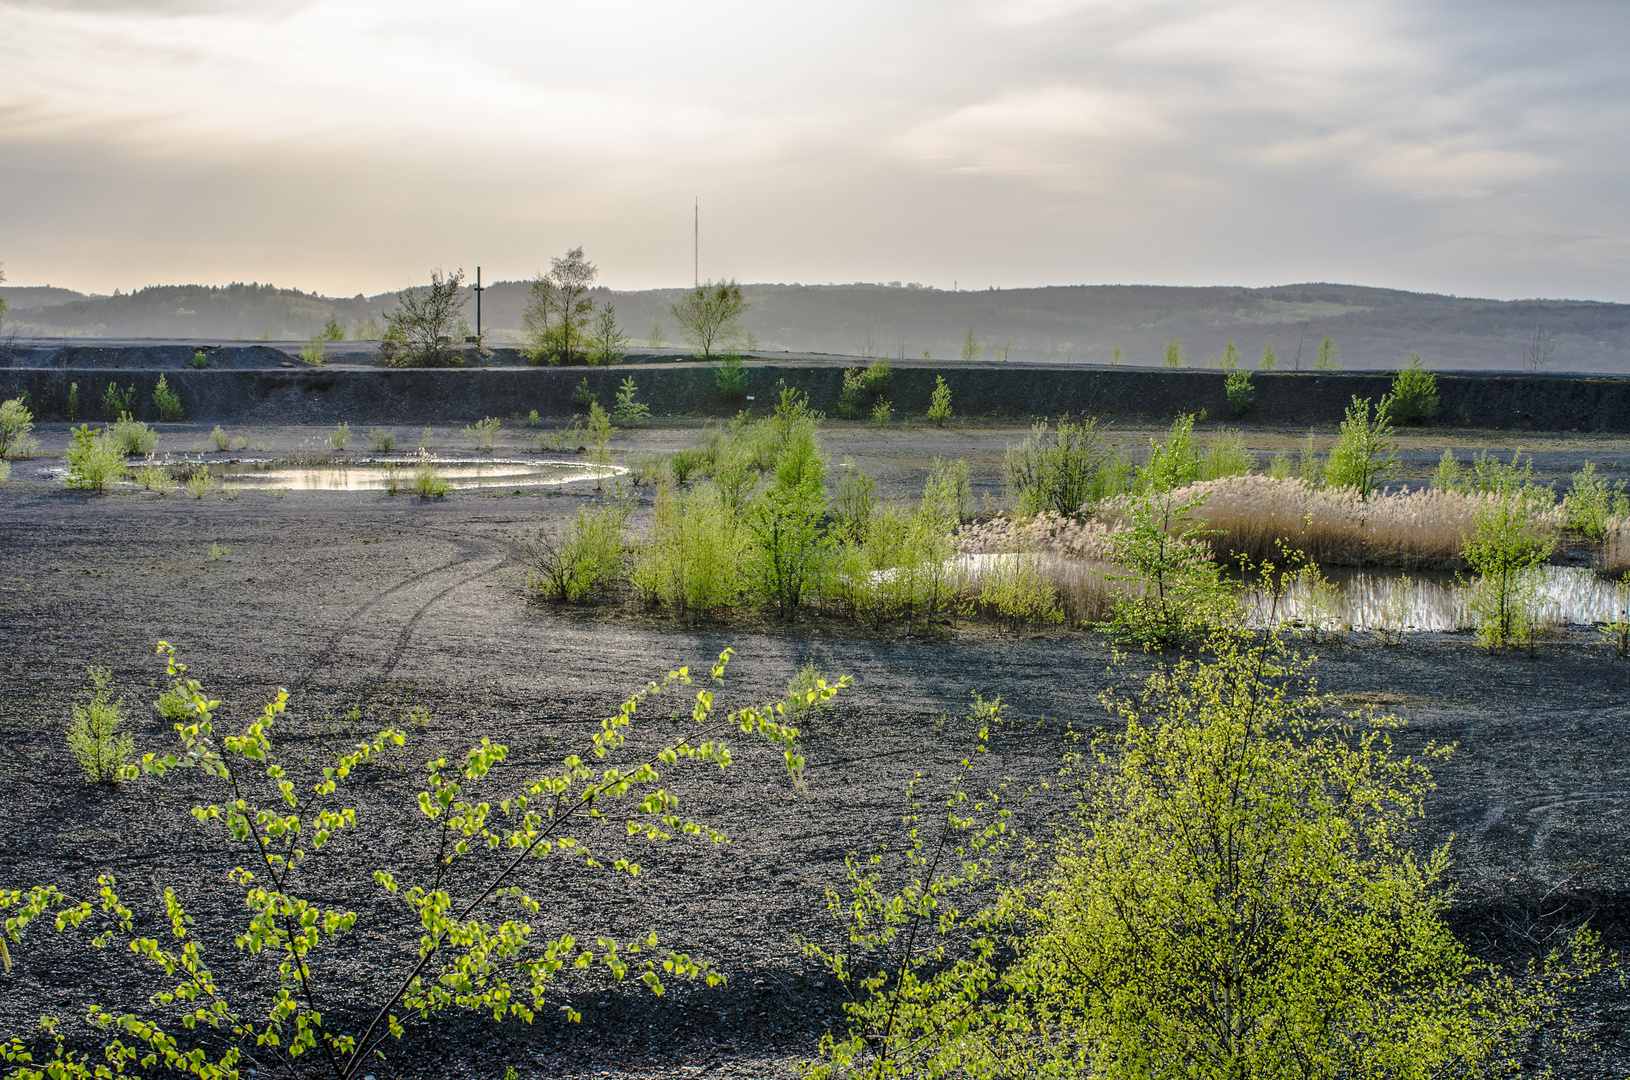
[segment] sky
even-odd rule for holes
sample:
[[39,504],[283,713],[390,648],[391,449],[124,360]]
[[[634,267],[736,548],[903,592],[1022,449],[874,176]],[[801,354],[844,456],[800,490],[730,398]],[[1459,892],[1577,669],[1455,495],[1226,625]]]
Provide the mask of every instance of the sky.
[[689,285],[693,279],[693,210],[700,203],[699,276],[757,282],[913,281],[948,289],[1099,283],[1264,285],[1326,280],[1496,298],[1562,297],[1630,302],[1630,5],[1618,3],[1265,0],[836,0],[739,3],[359,0],[0,0],[0,264],[11,285],[55,285],[102,293],[150,284],[263,282],[339,295],[396,289],[458,266],[492,280],[530,277],[579,244],[614,289]]

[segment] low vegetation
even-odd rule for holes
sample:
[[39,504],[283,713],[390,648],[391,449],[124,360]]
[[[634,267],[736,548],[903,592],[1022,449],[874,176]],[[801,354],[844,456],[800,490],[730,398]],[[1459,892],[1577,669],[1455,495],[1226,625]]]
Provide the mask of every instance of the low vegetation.
[[[347,787],[409,741],[405,726],[386,726],[319,767],[277,745],[290,695],[281,689],[240,730],[227,729],[216,702],[162,641],[170,684],[155,706],[174,720],[175,744],[123,765],[120,745],[104,746],[96,768],[159,792],[183,779],[197,826],[219,835],[220,871],[238,886],[238,911],[247,910],[235,963],[212,970],[208,957],[231,944],[215,942],[172,887],[164,889],[159,912],[138,914],[112,871],[102,871],[95,895],[79,895],[65,879],[0,893],[6,963],[26,957],[50,928],[104,951],[108,961],[158,971],[166,988],[133,1011],[104,998],[89,1008],[84,1033],[105,1046],[101,1061],[218,1080],[271,1071],[354,1080],[406,1034],[407,1025],[452,1010],[529,1022],[546,1007],[580,1020],[569,1000],[575,986],[632,980],[658,995],[677,978],[717,985],[723,978],[706,959],[663,946],[652,933],[618,937],[610,925],[584,925],[551,939],[537,933],[560,865],[582,872],[636,876],[640,866],[608,849],[632,831],[652,843],[725,840],[718,830],[681,812],[674,789],[689,772],[728,770],[759,745],[779,752],[792,785],[801,784],[802,763],[786,700],[723,712],[708,685],[684,705],[685,726],[674,733],[661,702],[678,698],[694,681],[684,667],[637,692],[557,765],[512,776],[508,747],[481,737],[458,759],[427,763],[412,813],[425,833],[416,860],[384,869],[401,817],[379,822],[347,798]],[[394,915],[368,921],[369,948],[401,946],[417,959],[409,972],[385,985],[366,986],[331,976],[326,961],[358,927],[359,912],[332,906],[330,882],[357,874],[357,850]],[[18,1038],[0,1048],[20,1079],[114,1076],[106,1065],[74,1052],[51,1021],[54,1045],[38,1053]],[[107,678],[93,671],[100,729],[116,728]],[[846,685],[821,681],[800,695],[803,710],[823,704]],[[711,667],[711,684],[722,682],[731,654],[727,649]],[[167,934],[144,936],[154,917]]]
[[31,435],[34,417],[32,412],[20,397],[0,402],[0,459],[30,457],[38,448],[38,440]]
[[437,367],[460,366],[466,362],[465,339],[470,331],[462,311],[467,298],[462,292],[463,270],[448,274],[438,270],[433,273],[428,287],[406,290],[399,294],[397,308],[388,315],[380,345],[380,362],[391,367]]

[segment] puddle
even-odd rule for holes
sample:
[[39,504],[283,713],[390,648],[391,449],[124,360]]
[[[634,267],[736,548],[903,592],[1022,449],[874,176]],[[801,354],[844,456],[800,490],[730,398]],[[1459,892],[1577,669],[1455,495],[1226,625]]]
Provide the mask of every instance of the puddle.
[[[373,459],[351,463],[337,462],[306,466],[293,466],[271,461],[241,461],[210,468],[217,479],[249,489],[303,491],[384,491],[391,485],[393,472],[396,485],[405,490],[411,489],[415,469],[422,463],[420,458]],[[438,475],[457,490],[551,486],[618,475],[626,470],[616,466],[601,467],[581,462],[504,460],[500,459],[432,459]]]
[[[1338,591],[1334,605],[1321,604],[1299,582],[1280,601],[1280,619],[1319,625],[1327,630],[1342,627],[1363,631],[1401,625],[1404,630],[1414,632],[1447,632],[1475,627],[1475,621],[1452,575],[1405,575],[1393,573],[1352,572],[1326,575]],[[1630,606],[1630,591],[1626,585],[1599,577],[1586,567],[1544,566],[1542,621],[1552,626],[1591,625],[1600,622],[1625,619]],[[1267,620],[1270,599],[1259,590],[1247,589],[1244,598],[1250,623],[1261,627]]]

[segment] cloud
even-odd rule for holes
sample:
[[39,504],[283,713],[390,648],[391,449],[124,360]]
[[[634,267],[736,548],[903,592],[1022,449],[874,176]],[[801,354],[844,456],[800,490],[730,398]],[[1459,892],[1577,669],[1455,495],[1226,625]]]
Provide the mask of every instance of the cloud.
[[731,0],[685,5],[629,0],[560,8],[503,0],[452,10],[428,0],[195,3],[191,0],[0,0],[0,198],[9,216],[2,256],[14,281],[46,279],[108,289],[148,280],[273,278],[350,293],[416,280],[428,264],[484,261],[527,274],[576,242],[596,247],[608,283],[621,286],[688,280],[690,199],[702,197],[711,273],[782,280],[912,279],[947,284],[1108,280],[1268,283],[1302,277],[1507,295],[1576,294],[1630,300],[1629,219],[1621,190],[1630,99],[1617,51],[1630,19],[1617,5],[1571,5],[1566,17],[1503,0],[1479,7],[1475,18],[1447,0],[955,0],[768,5]]

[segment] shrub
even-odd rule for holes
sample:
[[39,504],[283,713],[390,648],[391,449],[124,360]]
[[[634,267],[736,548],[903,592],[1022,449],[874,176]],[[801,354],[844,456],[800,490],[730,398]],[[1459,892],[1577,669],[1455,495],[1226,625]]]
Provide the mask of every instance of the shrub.
[[980,361],[983,351],[982,345],[975,335],[974,330],[970,328],[960,347],[958,358],[964,362]]
[[30,434],[33,424],[33,414],[21,398],[14,398],[0,404],[0,458],[29,456],[38,448],[38,441]]
[[1199,471],[1199,480],[1209,480],[1250,474],[1255,464],[1255,457],[1245,446],[1243,435],[1239,432],[1225,431],[1212,436],[1205,449]]
[[1230,409],[1235,417],[1243,417],[1254,407],[1255,390],[1251,383],[1250,371],[1231,369],[1225,381],[1225,390]]
[[470,331],[461,311],[467,298],[459,294],[463,278],[462,269],[448,276],[438,270],[433,273],[429,288],[406,290],[398,294],[398,307],[387,318],[387,324],[381,342],[381,362],[392,367],[434,367],[457,366],[464,363],[464,339]]
[[316,336],[322,340],[331,341],[341,341],[345,339],[345,333],[335,317],[330,316],[327,320],[322,331]]
[[1040,556],[1035,553],[1016,552],[987,557],[978,577],[975,606],[977,610],[1014,630],[1029,625],[1057,625],[1063,621],[1063,613],[1057,593]]
[[1076,424],[1065,417],[1051,433],[1047,421],[1037,422],[1024,442],[1019,447],[1008,447],[1004,457],[1004,476],[1010,501],[1025,515],[1051,510],[1063,515],[1076,515],[1095,498],[1094,482],[1110,457],[1098,434],[1095,419],[1088,418]]
[[92,431],[87,424],[71,430],[72,442],[68,452],[69,469],[64,484],[73,489],[101,492],[109,481],[120,479],[125,471],[124,458],[105,430]]
[[1200,478],[1202,464],[1201,453],[1193,431],[1194,415],[1182,414],[1175,418],[1165,443],[1151,438],[1149,460],[1138,474],[1139,486],[1151,490],[1171,490],[1194,482]]
[[854,542],[865,542],[871,517],[877,503],[875,494],[876,478],[846,464],[843,475],[836,486],[832,509],[834,529],[843,540]]
[[924,490],[923,501],[931,511],[950,523],[954,527],[972,518],[974,510],[970,474],[966,460],[934,458]]
[[462,430],[463,437],[470,441],[474,449],[489,451],[493,449],[496,435],[501,426],[501,422],[498,418],[487,417],[473,425],[467,425]]
[[561,531],[542,530],[522,543],[521,552],[527,567],[527,585],[531,589],[559,603],[573,603],[617,580],[621,573],[625,543],[624,531],[630,507],[619,501],[594,508],[580,507],[575,518]]
[[589,339],[587,362],[592,366],[617,363],[625,356],[628,338],[617,322],[613,305],[608,302],[596,318]]
[[74,704],[66,738],[68,748],[91,782],[110,784],[122,779],[134,747],[131,736],[118,730],[124,721],[123,700],[112,701],[113,677],[109,669],[92,666],[88,670],[92,683],[88,702]]
[[1391,417],[1399,423],[1412,424],[1424,423],[1438,416],[1440,404],[1436,375],[1424,368],[1418,355],[1412,353],[1408,365],[1395,373],[1390,394],[1392,401]]
[[669,460],[668,465],[670,474],[676,483],[683,485],[693,476],[701,472],[703,467],[702,452],[694,447],[687,447],[675,452]]
[[590,389],[586,376],[573,388],[571,399],[574,408],[587,410],[596,400],[595,396]]
[[422,499],[442,498],[452,490],[451,482],[442,476],[432,462],[424,461],[416,466],[413,479],[413,491]]
[[635,427],[644,426],[650,420],[650,410],[648,406],[635,400],[636,386],[633,378],[630,374],[622,383],[618,389],[612,414],[612,419],[616,424],[626,427]]
[[1530,643],[1537,628],[1538,606],[1541,598],[1542,568],[1556,546],[1555,536],[1536,512],[1537,502],[1520,488],[1492,495],[1481,502],[1474,514],[1474,532],[1464,540],[1463,557],[1478,577],[1465,590],[1466,605],[1475,617],[1479,644],[1491,648]]
[[374,428],[369,431],[368,435],[373,445],[374,450],[379,453],[389,453],[395,448],[396,436],[393,430],[386,428]]
[[1182,347],[1178,339],[1172,337],[1167,344],[1163,358],[1163,366],[1170,369],[1182,368],[1184,361],[1184,355]]
[[951,391],[943,376],[936,374],[936,384],[931,396],[930,404],[926,416],[928,420],[941,428],[952,416]]
[[221,426],[216,425],[211,432],[209,437],[217,452],[224,452],[229,448],[231,440],[229,435]]
[[130,413],[135,394],[134,386],[127,387],[122,393],[115,382],[110,382],[104,394],[102,401],[103,420],[110,423],[118,421],[122,415]]
[[[1470,954],[1449,927],[1448,846],[1422,851],[1412,831],[1444,747],[1405,757],[1388,740],[1397,719],[1369,712],[1331,718],[1303,662],[1275,641],[1232,636],[1217,640],[1211,661],[1181,661],[1106,699],[1124,726],[1099,740],[1071,774],[1079,786],[1077,809],[1030,862],[1001,786],[975,787],[983,753],[970,753],[948,796],[912,794],[905,842],[851,861],[848,889],[829,892],[829,908],[848,934],[838,949],[810,948],[843,987],[848,1030],[824,1037],[810,1079],[1003,1076],[1133,1078],[1404,1077],[1517,1075],[1541,1031],[1560,1022],[1562,997],[1602,965],[1596,937],[1586,929],[1526,972],[1509,973]],[[980,751],[1001,717],[1000,703],[975,700]]]
[[746,396],[747,376],[742,359],[739,355],[730,354],[724,356],[716,370],[715,379],[716,388],[722,400],[729,402],[742,400]]
[[190,364],[196,369],[203,369],[207,367],[209,363],[209,359],[206,350],[200,349],[195,351]]
[[1340,435],[1324,466],[1324,482],[1332,487],[1353,489],[1361,500],[1367,500],[1395,470],[1397,461],[1390,422],[1391,397],[1384,396],[1371,414],[1371,402],[1355,396],[1340,427]]
[[310,365],[317,366],[323,366],[326,360],[325,349],[325,340],[320,334],[312,336],[298,354],[299,359]]
[[1316,489],[1322,487],[1325,481],[1326,461],[1320,457],[1316,451],[1316,435],[1310,430],[1298,455],[1298,475],[1302,482],[1310,488]]
[[1339,360],[1340,350],[1334,346],[1331,337],[1325,336],[1318,348],[1313,366],[1314,370],[1325,371],[1334,371],[1342,369]]
[[67,412],[69,420],[74,420],[79,418],[80,407],[79,394],[77,382],[70,382],[67,400]]
[[528,415],[523,422],[526,427],[530,429],[537,429],[541,424],[541,417],[535,408],[530,410]]
[[127,456],[152,454],[160,438],[146,423],[133,420],[126,412],[108,430],[108,438],[118,453]]
[[737,514],[723,502],[715,488],[704,486],[682,494],[664,485],[658,489],[649,541],[636,552],[631,581],[635,590],[647,603],[665,606],[684,617],[708,617],[736,604],[741,598],[743,566],[748,539]]
[[153,399],[162,422],[181,422],[184,417],[183,407],[178,395],[169,388],[166,375],[161,374],[153,392]]
[[834,588],[841,602],[855,619],[876,626],[898,621],[932,624],[957,612],[959,605],[951,558],[955,545],[952,531],[955,524],[943,499],[929,497],[925,489],[925,497],[914,509],[889,504],[878,505],[870,511],[864,537],[845,544],[839,556]]
[[[653,934],[619,942],[603,922],[558,930],[564,900],[542,890],[560,887],[558,867],[573,865],[572,873],[639,874],[639,868],[616,849],[628,842],[628,821],[645,841],[725,841],[725,835],[679,811],[674,789],[686,770],[728,769],[762,743],[775,748],[801,790],[803,760],[781,701],[724,714],[706,689],[683,701],[693,676],[683,667],[634,694],[553,766],[507,763],[511,748],[483,737],[455,759],[432,758],[409,808],[425,830],[408,841],[409,857],[372,872],[380,903],[366,919],[323,901],[357,873],[356,851],[383,852],[397,840],[399,818],[378,825],[347,796],[360,773],[406,743],[409,733],[391,726],[351,746],[319,770],[303,753],[286,754],[274,740],[289,697],[280,690],[240,732],[216,728],[218,706],[163,643],[173,692],[186,702],[174,750],[144,754],[137,769],[157,784],[177,769],[193,772],[188,789],[202,794],[190,817],[218,840],[238,896],[207,915],[184,909],[175,889],[165,889],[157,923],[124,905],[112,874],[100,875],[100,894],[85,902],[54,882],[0,894],[6,939],[21,944],[30,930],[95,931],[96,955],[138,957],[168,978],[136,1013],[92,1007],[86,1025],[106,1046],[98,1056],[149,1075],[161,1062],[186,1075],[231,1080],[247,1055],[257,1075],[270,1067],[285,1075],[360,1076],[413,1017],[425,1020],[451,1008],[528,1022],[554,998],[570,1022],[581,1019],[569,1001],[592,988],[627,978],[661,995],[669,978],[723,981],[705,961],[661,947]],[[364,985],[347,978],[342,957],[358,948],[410,957],[385,984]],[[89,1077],[95,1072],[59,1041],[50,1060],[30,1058],[27,1044],[15,1039],[2,1046],[8,1062],[36,1061],[40,1076]],[[670,697],[688,715],[683,731],[664,733]],[[209,937],[208,926],[237,926],[239,951]],[[732,653],[727,649],[711,667],[712,682],[721,683]],[[847,684],[841,679],[814,692],[824,702]],[[207,966],[208,956],[234,954],[218,973]],[[345,940],[365,928],[367,940]]]
[[1274,454],[1266,474],[1270,479],[1281,481],[1293,478],[1297,474],[1289,453],[1281,451]]
[[773,482],[753,499],[744,518],[750,542],[746,572],[747,585],[759,606],[773,610],[782,619],[794,618],[809,596],[821,590],[830,572],[836,546],[836,537],[822,529],[827,513],[825,470],[812,429],[800,429],[800,436],[779,455]]
[[1570,489],[1562,500],[1564,519],[1567,527],[1581,533],[1589,539],[1599,541],[1605,536],[1612,518],[1630,518],[1630,499],[1625,496],[1623,481],[1612,485],[1596,474],[1594,464],[1587,462],[1583,468],[1572,475]]
[[9,481],[11,474],[11,463],[3,458],[0,458],[0,483]]
[[871,418],[876,426],[885,426],[889,424],[892,418],[892,409],[891,402],[879,399],[871,410]]
[[334,448],[343,452],[349,439],[350,431],[348,422],[340,421],[328,440]]
[[882,393],[886,392],[892,381],[892,367],[879,359],[864,369],[858,368],[845,370],[838,405],[840,415],[850,419],[858,419],[871,412],[875,413],[875,407]]
[[829,698],[824,692],[831,682],[826,674],[812,661],[808,661],[788,680],[786,700],[789,714],[796,723],[805,725],[810,719],[830,711]]
[[1105,575],[1111,580],[1131,587],[1116,599],[1110,619],[1103,628],[1114,640],[1151,649],[1185,645],[1238,620],[1239,608],[1235,586],[1223,579],[1206,541],[1208,531],[1194,512],[1206,503],[1203,495],[1155,489],[1128,499],[1123,510],[1126,528],[1110,536],[1111,561],[1127,573]]
[[176,484],[168,469],[161,465],[149,463],[136,469],[133,474],[134,481],[145,490],[151,490],[164,494],[174,489]]
[[385,463],[383,470],[385,489],[387,495],[393,496],[400,493],[402,486],[400,476],[400,467],[395,461]]
[[217,484],[216,478],[206,470],[200,469],[189,474],[183,484],[185,492],[196,500],[202,500]]
[[592,459],[595,465],[603,472],[609,471],[611,463],[609,443],[613,430],[610,417],[597,401],[593,401],[590,405],[588,424],[589,437],[593,446]]

